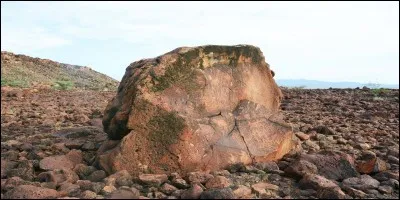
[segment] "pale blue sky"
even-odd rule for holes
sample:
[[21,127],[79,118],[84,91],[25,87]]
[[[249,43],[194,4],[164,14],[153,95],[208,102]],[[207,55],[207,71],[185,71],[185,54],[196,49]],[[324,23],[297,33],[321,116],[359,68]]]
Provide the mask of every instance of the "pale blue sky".
[[387,2],[5,2],[1,1],[1,50],[73,64],[87,66],[120,80],[129,64],[139,59],[155,57],[181,46],[194,46],[210,44],[226,45],[251,44],[260,47],[272,69],[276,72],[276,79],[305,79],[329,81],[338,81],[371,82],[384,84],[395,84],[399,82],[399,1]]

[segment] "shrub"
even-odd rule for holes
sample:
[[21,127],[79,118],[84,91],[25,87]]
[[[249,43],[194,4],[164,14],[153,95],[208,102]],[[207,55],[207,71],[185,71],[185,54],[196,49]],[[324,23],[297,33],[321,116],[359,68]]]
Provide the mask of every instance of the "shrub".
[[52,86],[56,89],[63,90],[70,90],[74,88],[74,83],[71,81],[56,81],[54,86]]
[[26,81],[22,80],[13,80],[1,79],[1,86],[19,87],[28,87],[28,83]]
[[376,97],[377,97],[386,93],[390,91],[389,90],[384,88],[373,88],[375,89],[371,89],[372,94]]

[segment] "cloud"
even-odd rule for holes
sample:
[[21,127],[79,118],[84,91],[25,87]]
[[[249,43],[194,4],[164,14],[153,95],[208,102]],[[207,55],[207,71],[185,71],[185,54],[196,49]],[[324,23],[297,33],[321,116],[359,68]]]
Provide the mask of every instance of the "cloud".
[[[92,41],[105,44],[117,42],[125,44],[125,48],[152,48],[152,54],[146,57],[156,56],[179,46],[192,46],[208,44],[251,44],[259,46],[270,63],[281,71],[278,75],[282,74],[289,78],[295,75],[310,76],[324,76],[329,79],[332,72],[338,79],[348,76],[339,73],[351,67],[351,72],[356,73],[363,67],[373,68],[378,58],[383,70],[395,71],[398,66],[399,42],[399,2],[393,2],[125,2],[116,2],[2,2],[1,7],[2,49],[14,49],[26,52],[32,50],[56,48],[74,44],[78,50],[80,41]],[[391,75],[393,80],[398,80],[398,76]],[[336,66],[336,73],[331,70],[332,66]],[[321,73],[309,73],[316,70]],[[387,54],[391,57],[384,58]]]
[[31,28],[28,30],[25,28],[10,27],[10,28],[2,26],[1,30],[8,30],[6,31],[2,31],[1,34],[2,41],[1,46],[1,50],[4,50],[16,52],[27,52],[37,50],[52,48],[59,47],[71,44],[71,41],[50,33],[43,29],[38,27],[34,28]]

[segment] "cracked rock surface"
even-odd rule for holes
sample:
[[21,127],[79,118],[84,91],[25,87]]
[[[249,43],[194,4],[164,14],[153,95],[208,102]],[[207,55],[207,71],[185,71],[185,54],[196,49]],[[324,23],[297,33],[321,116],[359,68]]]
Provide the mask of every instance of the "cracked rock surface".
[[[283,122],[279,112],[279,106],[282,95],[280,90],[273,79],[271,71],[259,48],[247,45],[241,46],[211,46],[190,47],[179,48],[156,58],[141,60],[133,63],[128,67],[119,87],[117,95],[109,103],[105,111],[103,119],[104,129],[109,139],[103,146],[99,152],[96,161],[98,166],[110,173],[122,170],[127,170],[134,175],[141,173],[161,173],[178,172],[184,174],[191,171],[219,170],[235,163],[241,163],[248,164],[279,159],[291,150],[293,146],[293,133],[291,127]],[[113,147],[107,147],[110,141],[117,141],[117,145]]]

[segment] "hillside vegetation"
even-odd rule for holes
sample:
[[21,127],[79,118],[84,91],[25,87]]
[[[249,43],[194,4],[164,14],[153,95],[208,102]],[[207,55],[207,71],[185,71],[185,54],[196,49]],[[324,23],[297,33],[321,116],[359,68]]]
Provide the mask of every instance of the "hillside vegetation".
[[1,54],[1,86],[22,87],[47,86],[56,89],[64,90],[73,89],[102,90],[107,90],[112,91],[117,89],[119,82],[114,79],[96,71],[95,71],[88,67],[60,63],[47,59],[34,58],[24,55],[14,54],[10,52],[2,51]]

